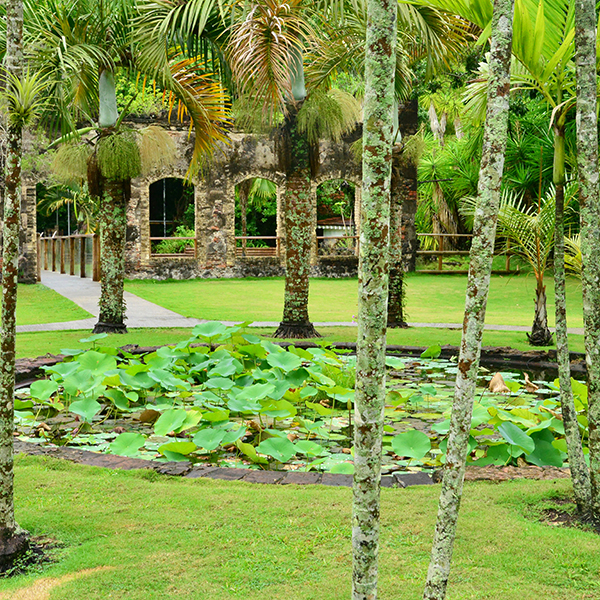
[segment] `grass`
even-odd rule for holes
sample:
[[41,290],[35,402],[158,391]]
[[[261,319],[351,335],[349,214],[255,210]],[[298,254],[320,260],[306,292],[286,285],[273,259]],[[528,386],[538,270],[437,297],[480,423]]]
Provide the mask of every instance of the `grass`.
[[[48,354],[58,354],[64,348],[91,348],[90,344],[83,344],[78,341],[89,336],[90,331],[59,331],[24,333],[17,334],[17,358],[34,357]],[[128,344],[137,344],[141,346],[155,346],[176,343],[190,337],[190,330],[178,328],[163,329],[132,329],[125,335],[115,334],[111,335],[99,343],[104,346],[118,347]],[[458,346],[460,344],[461,330],[429,328],[412,328],[407,330],[389,330],[387,337],[388,344],[416,346],[428,346],[439,343]],[[483,341],[483,346],[507,346],[524,351],[534,349],[526,342],[525,332],[485,331]],[[325,341],[334,342],[356,342],[357,327],[318,327]],[[570,350],[576,352],[584,352],[584,338],[580,335],[569,335]],[[273,333],[274,328],[252,328],[252,332],[267,336]]]
[[[201,279],[182,281],[127,281],[127,290],[143,298],[188,317],[219,320],[263,321],[280,321],[282,313],[284,278],[215,280]],[[407,275],[407,313],[409,321],[427,323],[463,323],[466,277],[454,275],[431,275],[412,273]],[[535,281],[534,276],[525,273],[518,275],[492,277],[486,320],[490,324],[531,326],[533,320]],[[313,321],[351,321],[357,313],[357,279],[311,279],[309,313]],[[582,327],[582,304],[580,280],[569,277],[567,283],[569,327]],[[554,324],[554,291],[552,277],[547,276],[548,311],[550,326]]]
[[39,284],[33,285],[19,285],[17,301],[17,325],[41,324],[84,319],[92,317],[89,313],[71,301],[46,286]]
[[[47,536],[65,545],[58,553],[58,561],[41,572],[0,581],[0,600],[50,597],[31,594],[31,590],[51,587],[51,600],[94,599],[163,600],[186,598],[192,600],[269,599],[342,600],[350,596],[351,552],[351,490],[342,488],[255,485],[237,482],[167,478],[144,472],[120,472],[78,466],[48,458],[17,457],[16,500],[18,522],[35,536]],[[546,526],[526,516],[554,497],[570,493],[570,481],[515,481],[499,484],[466,484],[447,600],[591,599],[600,597],[600,549],[597,536],[587,531]],[[440,486],[426,486],[395,490],[382,490],[380,577],[380,597],[406,600],[420,598],[426,572]]]

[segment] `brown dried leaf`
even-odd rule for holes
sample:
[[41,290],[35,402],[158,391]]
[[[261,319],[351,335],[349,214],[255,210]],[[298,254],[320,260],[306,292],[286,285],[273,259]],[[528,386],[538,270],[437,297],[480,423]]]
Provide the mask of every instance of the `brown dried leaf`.
[[510,393],[510,391],[506,385],[501,374],[497,372],[491,379],[488,387],[490,392],[495,393]]

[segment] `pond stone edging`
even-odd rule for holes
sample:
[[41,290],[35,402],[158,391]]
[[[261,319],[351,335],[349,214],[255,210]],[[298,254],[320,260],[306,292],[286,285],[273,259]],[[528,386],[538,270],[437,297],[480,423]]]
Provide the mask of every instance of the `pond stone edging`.
[[[234,468],[224,468],[200,465],[194,465],[187,461],[175,462],[177,461],[163,462],[132,458],[94,452],[67,447],[46,446],[14,439],[14,454],[24,454],[32,456],[44,456],[71,461],[81,465],[119,470],[150,469],[161,475],[178,476],[192,479],[205,478],[232,481],[242,481],[250,483],[285,485],[313,485],[317,484],[338,487],[352,487],[353,475],[310,472],[286,471],[270,471]],[[398,472],[381,477],[381,487],[394,488],[403,488],[416,485],[433,485],[433,480],[427,473],[421,472],[415,473]]]

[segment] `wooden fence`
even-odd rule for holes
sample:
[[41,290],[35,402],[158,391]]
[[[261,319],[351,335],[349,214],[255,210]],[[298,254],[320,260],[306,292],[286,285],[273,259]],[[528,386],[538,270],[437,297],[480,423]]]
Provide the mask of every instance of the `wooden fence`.
[[73,275],[79,274],[82,279],[91,275],[94,281],[100,281],[100,249],[99,236],[92,234],[80,235],[45,237],[38,237],[38,272],[43,269]]
[[[430,256],[437,257],[437,269],[417,269],[417,272],[432,274],[467,274],[469,270],[451,269],[443,270],[443,263],[444,259],[452,256],[469,256],[470,250],[460,250],[446,249],[447,245],[445,241],[449,238],[458,239],[467,239],[472,240],[473,234],[422,233],[418,233],[416,238],[422,238],[431,237],[436,238],[437,245],[437,249],[433,250],[417,250],[417,256]],[[509,274],[515,271],[511,271],[511,261],[510,242],[506,241],[502,250],[494,252],[494,256],[505,255],[505,269],[492,271],[496,274]]]

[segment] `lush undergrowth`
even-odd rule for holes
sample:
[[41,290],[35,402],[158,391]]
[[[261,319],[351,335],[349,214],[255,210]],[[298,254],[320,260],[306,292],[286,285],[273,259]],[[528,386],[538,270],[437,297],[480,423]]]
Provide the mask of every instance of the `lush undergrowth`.
[[[350,596],[351,552],[350,534],[351,490],[318,486],[262,486],[226,481],[173,479],[142,472],[119,472],[76,466],[50,459],[17,457],[16,502],[18,522],[36,536],[50,537],[64,546],[55,554],[58,561],[41,572],[0,581],[0,599],[35,598],[104,600],[112,598],[131,600],[209,599],[280,600],[344,600]],[[553,481],[466,484],[450,581],[448,600],[518,600],[540,598],[547,600],[592,600],[600,597],[600,548],[597,535],[586,531],[553,527],[535,521],[540,505],[548,505],[554,497],[570,493],[568,480]],[[380,581],[380,597],[407,600],[419,599],[426,573],[440,486],[427,486],[395,490],[382,490]]]

